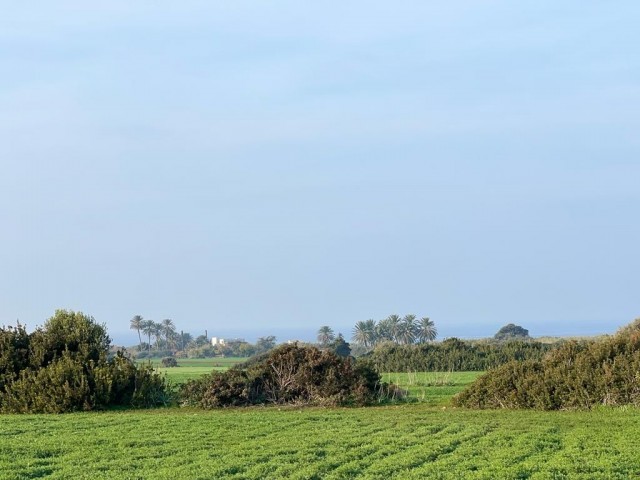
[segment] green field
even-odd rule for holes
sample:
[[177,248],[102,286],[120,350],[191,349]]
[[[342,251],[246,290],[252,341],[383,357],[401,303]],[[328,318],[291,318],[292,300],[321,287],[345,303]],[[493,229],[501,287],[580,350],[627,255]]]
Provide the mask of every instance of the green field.
[[435,408],[416,403],[386,407],[321,409],[265,408],[231,409],[205,412],[189,409],[174,409],[57,415],[3,415],[0,424],[0,479],[48,478],[53,479],[87,478],[140,479],[275,479],[279,478],[302,479],[416,479],[431,478],[454,479],[627,479],[640,477],[640,411],[636,409],[583,412],[476,411]]
[[248,358],[234,357],[227,357],[223,358],[184,359],[177,359],[179,367],[165,368],[161,367],[161,359],[138,360],[137,363],[143,365],[150,362],[159,372],[165,375],[170,382],[174,385],[182,384],[191,379],[197,378],[214,370],[223,371],[239,363],[245,362]]
[[432,406],[444,406],[449,404],[451,397],[462,390],[484,372],[409,372],[405,373],[386,373],[381,376],[384,382],[395,384],[407,392],[407,396],[409,400],[416,401]]
[[[364,408],[298,408],[257,407],[208,411],[174,408],[145,411],[121,411],[52,415],[0,415],[0,480],[38,478],[63,479],[75,478],[134,479],[380,479],[617,479],[640,478],[640,409],[600,409],[589,412],[477,411],[450,408],[450,397],[475,379],[481,372],[432,373],[385,373],[382,380],[395,383],[408,392],[410,402]],[[181,360],[181,367],[165,369],[174,384],[232,364],[229,359]]]

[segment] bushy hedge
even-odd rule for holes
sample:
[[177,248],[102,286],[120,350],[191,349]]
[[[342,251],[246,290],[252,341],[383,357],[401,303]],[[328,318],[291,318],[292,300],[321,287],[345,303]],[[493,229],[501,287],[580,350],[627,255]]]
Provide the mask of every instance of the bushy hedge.
[[519,362],[513,361],[486,373],[453,400],[456,405],[474,408],[526,408],[546,410],[569,409],[589,409],[597,405],[640,405],[640,322],[637,321],[614,336],[595,341],[568,342],[547,354],[542,360]]
[[198,380],[187,382],[181,389],[181,405],[208,408],[265,404],[346,405],[364,405],[377,401],[381,386],[379,374],[367,365],[358,363],[353,358],[343,358],[331,352],[320,350],[314,347],[292,344],[279,347],[272,351],[262,360],[243,367],[236,367],[224,372],[215,372]]
[[401,345],[390,343],[380,345],[364,356],[375,365],[378,371],[389,372],[424,371],[483,371],[506,363],[512,360],[523,360],[540,359],[549,351],[556,346],[533,341],[516,340],[499,342],[468,342],[455,338],[451,338],[442,342],[436,343],[412,345]]
[[115,405],[139,407],[148,407],[164,403],[168,400],[168,391],[164,379],[150,367],[138,367],[120,352],[109,360],[108,355],[110,340],[103,325],[97,324],[94,319],[79,312],[60,310],[41,327],[29,335],[23,326],[0,328],[0,412],[21,413],[58,413],[82,410],[91,410]]

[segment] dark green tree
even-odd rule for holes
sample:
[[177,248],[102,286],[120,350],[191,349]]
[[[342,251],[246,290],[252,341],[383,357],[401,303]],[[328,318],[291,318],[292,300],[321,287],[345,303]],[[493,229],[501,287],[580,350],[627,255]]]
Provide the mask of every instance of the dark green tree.
[[529,334],[528,330],[520,326],[511,323],[502,327],[493,337],[497,340],[522,339],[529,338]]
[[349,357],[351,353],[351,349],[349,343],[345,341],[343,336],[340,332],[330,346],[330,350],[337,355],[344,358]]

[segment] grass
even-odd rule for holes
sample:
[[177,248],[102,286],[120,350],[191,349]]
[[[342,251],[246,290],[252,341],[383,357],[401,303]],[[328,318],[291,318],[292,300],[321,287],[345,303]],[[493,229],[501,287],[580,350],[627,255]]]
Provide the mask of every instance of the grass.
[[[41,478],[56,479],[342,479],[548,479],[617,479],[640,478],[640,408],[603,408],[585,412],[481,411],[450,408],[450,397],[478,376],[480,372],[434,373],[386,373],[383,379],[407,389],[414,402],[366,408],[294,408],[260,407],[208,411],[174,408],[145,411],[118,411],[53,415],[0,415],[0,480]],[[200,374],[198,369],[228,368],[210,359],[181,361],[182,367],[170,369],[167,375]]]
[[151,363],[161,373],[165,375],[170,382],[174,385],[182,384],[191,379],[194,379],[209,373],[214,370],[223,371],[239,363],[245,362],[248,358],[236,357],[226,357],[222,358],[184,359],[177,359],[179,367],[165,368],[161,366],[161,359],[141,359],[136,362],[140,364]]
[[382,380],[388,383],[392,383],[398,386],[407,392],[407,396],[409,400],[418,401],[433,406],[441,406],[448,405],[452,396],[461,391],[468,385],[484,372],[408,372],[404,373],[386,373],[382,375]]
[[48,478],[53,479],[209,479],[216,478],[251,479],[424,479],[626,479],[640,477],[640,436],[640,411],[636,409],[604,409],[588,412],[479,411],[433,408],[421,403],[404,405],[351,409],[298,409],[258,408],[203,411],[176,409],[59,415],[3,415],[0,424],[0,479]]

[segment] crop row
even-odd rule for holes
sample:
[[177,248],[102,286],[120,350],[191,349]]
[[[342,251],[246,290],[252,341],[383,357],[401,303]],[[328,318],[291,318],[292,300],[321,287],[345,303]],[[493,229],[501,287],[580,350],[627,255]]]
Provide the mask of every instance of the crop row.
[[357,409],[297,409],[257,408],[206,412],[178,409],[137,412],[114,412],[55,416],[35,415],[4,415],[0,424],[0,479],[46,478],[128,478],[181,479],[235,478],[239,479],[288,478],[301,479],[484,478],[636,478],[640,476],[640,446],[637,434],[640,428],[640,410],[605,409],[588,412],[543,412],[477,411],[430,408],[421,404]]

